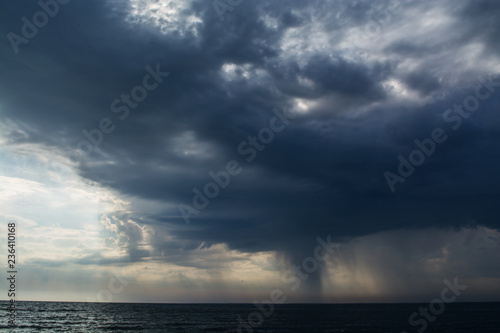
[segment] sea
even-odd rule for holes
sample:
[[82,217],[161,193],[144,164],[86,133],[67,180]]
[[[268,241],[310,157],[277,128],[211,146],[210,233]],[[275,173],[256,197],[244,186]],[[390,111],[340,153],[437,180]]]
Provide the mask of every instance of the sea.
[[[430,304],[285,304],[261,307],[259,310],[254,304],[155,304],[133,303],[84,303],[62,302],[18,302],[15,326],[9,326],[6,319],[8,302],[2,301],[0,313],[2,319],[0,330],[8,332],[268,332],[306,332],[310,333],[333,332],[363,332],[398,333],[404,332],[475,333],[500,333],[500,303],[448,303],[444,308],[434,307],[434,314],[425,310]],[[418,314],[420,308],[424,309],[424,315]],[[412,324],[408,319],[414,312]]]

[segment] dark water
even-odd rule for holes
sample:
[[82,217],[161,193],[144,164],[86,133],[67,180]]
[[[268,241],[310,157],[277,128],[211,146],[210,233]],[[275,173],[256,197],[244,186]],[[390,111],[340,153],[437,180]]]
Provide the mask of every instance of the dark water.
[[[288,304],[276,306],[274,310],[264,309],[264,315],[254,305],[244,304],[134,304],[23,302],[18,302],[17,327],[6,326],[7,302],[1,302],[0,314],[2,318],[0,330],[12,332],[236,332],[239,326],[242,332],[322,332],[369,332],[400,333],[401,331],[416,332],[418,328],[423,328],[423,323],[411,327],[407,318],[421,307],[428,307],[429,304]],[[423,332],[470,333],[500,333],[500,303],[447,303],[443,312],[437,315]],[[245,328],[238,323],[238,317],[246,321],[250,318],[255,327]],[[419,315],[415,320],[422,319]]]

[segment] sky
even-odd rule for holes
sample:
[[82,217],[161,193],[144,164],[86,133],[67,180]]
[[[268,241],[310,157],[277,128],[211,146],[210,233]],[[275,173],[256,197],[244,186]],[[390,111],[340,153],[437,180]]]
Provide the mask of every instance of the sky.
[[[0,222],[17,224],[18,295],[19,300],[145,302],[248,302],[267,299],[273,289],[283,290],[289,302],[427,302],[439,296],[446,279],[468,286],[458,301],[500,301],[500,178],[498,172],[500,165],[500,2],[483,0],[401,1],[231,0],[56,0],[1,1],[0,90]],[[7,270],[7,252],[0,265]],[[0,245],[6,249],[7,230]],[[327,242],[335,249],[319,248]]]

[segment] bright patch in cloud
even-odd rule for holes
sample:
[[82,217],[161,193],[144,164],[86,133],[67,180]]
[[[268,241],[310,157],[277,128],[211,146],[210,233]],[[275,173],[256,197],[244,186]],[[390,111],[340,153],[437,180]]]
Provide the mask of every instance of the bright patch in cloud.
[[[182,37],[188,34],[198,36],[198,30],[199,26],[202,22],[201,18],[189,11],[192,1],[186,0],[181,1],[171,0],[128,0],[127,7],[128,8],[127,21],[133,24],[145,25],[157,30],[163,34],[168,34],[177,33]],[[123,6],[122,2],[116,2],[116,6]]]

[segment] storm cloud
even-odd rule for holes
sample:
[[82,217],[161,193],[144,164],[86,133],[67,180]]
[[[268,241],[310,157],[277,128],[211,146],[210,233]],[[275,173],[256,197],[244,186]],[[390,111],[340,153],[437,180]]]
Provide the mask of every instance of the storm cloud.
[[[243,1],[220,17],[211,1],[119,1],[72,1],[59,7],[58,13],[27,43],[19,44],[17,54],[7,34],[13,32],[22,37],[23,16],[31,20],[40,7],[37,1],[0,3],[2,18],[1,134],[4,147],[37,146],[58,156],[82,178],[118,193],[130,206],[107,218],[105,235],[110,243],[126,249],[128,263],[154,260],[186,266],[211,267],[210,261],[193,260],[191,250],[223,244],[241,253],[277,252],[286,268],[310,256],[318,236],[332,235],[332,240],[353,246],[349,241],[384,233],[409,236],[428,230],[499,230],[500,169],[500,47],[499,3],[495,1],[269,1]],[[398,174],[401,154],[407,161],[418,140],[429,138],[438,127],[448,138],[392,191],[383,173]],[[193,196],[214,178],[208,174],[225,170],[229,161],[236,161],[241,170],[206,206],[190,216],[188,226],[178,205],[193,206]],[[442,115],[478,90],[488,95],[454,130]],[[259,134],[277,114],[289,114],[288,124],[277,118],[276,126],[287,125],[264,144]],[[308,279],[309,293],[320,295],[327,273],[324,267]],[[95,140],[91,153],[83,152],[81,141],[90,141]],[[239,149],[242,142],[256,153],[254,159]],[[499,278],[498,268],[484,269],[481,273]],[[414,257],[397,245],[406,264]],[[434,239],[429,253],[440,243]],[[259,142],[252,147],[252,136]]]

